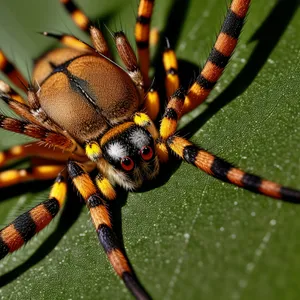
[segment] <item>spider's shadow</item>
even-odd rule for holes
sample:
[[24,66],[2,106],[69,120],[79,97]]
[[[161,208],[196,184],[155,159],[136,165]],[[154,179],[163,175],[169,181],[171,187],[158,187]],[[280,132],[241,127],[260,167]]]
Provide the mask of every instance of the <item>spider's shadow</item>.
[[[214,101],[210,103],[205,111],[181,130],[181,133],[190,137],[211,117],[231,101],[244,92],[254,79],[267,60],[269,56],[281,37],[293,16],[299,4],[299,0],[289,0],[285,1],[279,0],[260,27],[253,35],[249,41],[250,42],[257,40],[257,44],[245,66],[230,84]],[[15,279],[31,267],[35,265],[54,249],[57,244],[74,223],[80,214],[83,204],[70,198],[77,198],[71,186],[70,188],[71,194],[62,212],[58,223],[56,229],[36,251],[34,254],[18,267],[0,277],[0,287],[4,286]],[[176,46],[182,25],[189,5],[189,1],[184,1],[176,0],[171,11],[168,24],[162,35],[168,37],[172,46]],[[110,206],[114,220],[114,229],[121,241],[122,246],[124,249],[122,230],[122,220],[121,207],[126,204],[127,196],[127,192],[120,192],[118,201]],[[181,163],[177,161],[171,164],[172,168],[164,168],[157,180],[145,185],[142,191],[154,188],[166,183]],[[190,75],[198,71],[199,67],[186,61],[181,60],[179,63],[179,70],[182,82],[189,83]],[[154,61],[154,66],[159,69],[162,68],[158,58],[164,46],[163,40],[159,45],[156,57]],[[21,189],[9,189],[9,196],[20,194],[25,191],[24,185],[21,185]],[[34,186],[33,190],[36,191],[42,190],[45,186],[40,184],[39,187]],[[180,30],[175,33],[173,29],[175,26]]]

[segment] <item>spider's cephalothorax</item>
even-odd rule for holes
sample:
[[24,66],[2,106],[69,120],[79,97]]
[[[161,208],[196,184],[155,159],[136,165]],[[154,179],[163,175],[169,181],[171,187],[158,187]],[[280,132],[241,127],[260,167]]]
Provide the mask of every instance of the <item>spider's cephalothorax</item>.
[[99,165],[101,169],[111,181],[129,190],[132,190],[141,186],[145,180],[151,180],[158,174],[159,168],[159,162],[155,152],[154,141],[152,136],[146,129],[131,122],[127,122],[112,129],[103,136],[101,140],[101,149],[104,160]]
[[[299,202],[300,192],[248,173],[217,157],[176,134],[177,124],[182,115],[194,109],[204,101],[222,74],[236,46],[251,0],[233,0],[231,4],[215,44],[202,70],[186,94],[180,87],[176,57],[168,42],[163,55],[163,62],[166,73],[166,90],[168,102],[158,131],[153,122],[159,114],[159,96],[155,89],[149,89],[149,43],[150,23],[154,0],[140,0],[135,32],[139,61],[122,31],[114,34],[114,38],[117,50],[125,67],[124,69],[113,62],[112,55],[100,30],[92,26],[90,21],[76,6],[72,0],[61,0],[77,25],[82,29],[90,33],[93,46],[89,46],[71,36],[46,33],[43,34],[59,39],[67,48],[53,50],[37,61],[33,74],[33,81],[36,86],[30,85],[27,90],[27,101],[18,95],[4,83],[0,83],[1,97],[21,118],[17,120],[0,114],[0,128],[23,134],[37,139],[39,141],[16,147],[0,153],[0,167],[13,160],[31,156],[40,158],[31,168],[19,170],[9,170],[1,172],[0,187],[8,186],[30,180],[56,179],[48,199],[22,215],[0,231],[0,259],[18,249],[47,225],[57,214],[65,201],[67,190],[66,180],[69,177],[87,205],[100,242],[117,274],[121,277],[129,290],[137,299],[150,299],[149,295],[137,279],[112,225],[110,202],[117,199],[116,186],[120,186],[130,191],[141,186],[145,180],[151,180],[158,174],[160,164],[168,162],[169,154],[174,154],[212,176],[252,191],[272,197],[290,201]],[[15,70],[0,51],[0,67],[15,82]],[[95,178],[91,178],[90,172],[95,170],[99,173]],[[43,143],[51,147],[44,147]]]

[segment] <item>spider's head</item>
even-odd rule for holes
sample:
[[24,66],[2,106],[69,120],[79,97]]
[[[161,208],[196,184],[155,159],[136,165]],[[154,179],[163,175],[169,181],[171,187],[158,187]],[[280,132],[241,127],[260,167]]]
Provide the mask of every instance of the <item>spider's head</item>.
[[151,180],[159,173],[159,163],[158,158],[155,152],[155,143],[153,138],[148,131],[132,122],[127,122],[111,129],[102,137],[100,145],[103,159],[100,161],[99,166],[102,171],[111,181],[116,183],[126,189],[131,190],[135,189],[141,186],[145,180]]

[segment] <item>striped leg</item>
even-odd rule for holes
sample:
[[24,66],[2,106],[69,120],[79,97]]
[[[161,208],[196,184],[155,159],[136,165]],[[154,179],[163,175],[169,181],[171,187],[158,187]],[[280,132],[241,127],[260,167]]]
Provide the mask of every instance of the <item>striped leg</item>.
[[42,32],[42,36],[43,35],[47,37],[53,38],[57,40],[62,44],[68,47],[80,50],[87,50],[91,48],[90,46],[81,41],[75,37],[71,35],[65,34],[59,34],[48,32],[44,31],[46,32]]
[[0,114],[0,128],[10,131],[26,135],[40,140],[53,147],[57,147],[65,150],[71,152],[75,151],[77,147],[76,143],[72,140],[62,134],[50,131],[38,125],[29,123],[28,122],[4,116]]
[[108,204],[103,200],[100,193],[87,173],[74,161],[69,161],[68,166],[68,170],[70,178],[78,191],[84,199],[89,210],[100,242],[112,265],[116,272],[123,280],[130,292],[138,299],[150,299],[150,297],[141,285],[135,275],[117,237],[113,231],[108,208]]
[[98,188],[106,199],[111,200],[115,200],[117,196],[115,189],[106,177],[100,173],[99,173],[96,178],[95,181]]
[[5,171],[0,172],[0,188],[6,187],[17,184],[25,182],[32,180],[47,180],[54,179],[57,175],[57,174],[61,172],[65,165],[42,165],[40,166],[32,167],[24,169],[19,169],[17,170],[13,169]]
[[60,0],[60,1],[64,6],[71,16],[71,17],[77,26],[82,30],[88,32],[91,23],[89,19],[80,8],[77,7],[73,0]]
[[167,38],[167,45],[165,51],[164,49],[163,58],[163,63],[166,74],[165,84],[166,88],[167,98],[171,97],[172,94],[178,89],[180,85],[178,73],[178,64],[175,52],[171,48],[169,42]]
[[62,206],[65,200],[67,188],[65,178],[60,174],[59,174],[50,192],[49,199],[43,202],[32,209],[16,218],[11,224],[4,228],[0,232],[0,260],[4,257],[9,253],[13,252],[21,247],[25,243],[29,241],[33,236],[47,226],[50,222],[57,214],[59,210]]
[[194,109],[206,99],[220,77],[230,58],[237,44],[240,33],[250,4],[250,0],[233,0],[227,14],[222,26],[221,31],[204,67],[200,74],[186,95],[184,107],[184,114]]
[[274,198],[280,199],[291,202],[300,202],[300,191],[285,187],[271,181],[263,179],[255,175],[247,173],[235,167],[231,164],[222,159],[217,157],[201,148],[195,145],[191,142],[181,137],[172,136],[168,138],[167,143],[174,153],[178,155],[187,162],[194,165],[208,174],[226,182],[230,183],[248,190]]
[[135,37],[138,51],[138,55],[141,72],[143,76],[145,85],[147,88],[149,85],[149,76],[148,71],[149,73],[150,59],[149,43],[150,33],[150,25],[152,13],[153,12],[154,0],[140,0],[140,2],[138,10],[138,14],[136,22],[135,31]]
[[75,160],[84,162],[87,158],[85,156],[81,156],[65,151],[60,150],[62,149],[55,149],[46,147],[39,142],[33,142],[35,143],[30,143],[22,145],[18,145],[4,151],[0,152],[0,167],[2,167],[13,161],[29,157],[37,157],[54,161],[61,162],[66,162],[70,157]]

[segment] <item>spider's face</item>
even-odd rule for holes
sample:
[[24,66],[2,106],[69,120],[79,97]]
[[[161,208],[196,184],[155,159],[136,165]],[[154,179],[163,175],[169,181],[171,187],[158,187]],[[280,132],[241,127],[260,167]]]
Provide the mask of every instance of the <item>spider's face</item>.
[[132,190],[141,186],[144,181],[153,179],[159,173],[159,162],[155,152],[154,141],[150,133],[142,127],[138,126],[133,123],[126,123],[107,132],[104,136],[101,141],[102,154],[107,163],[105,165],[105,171],[107,178],[128,190]]

